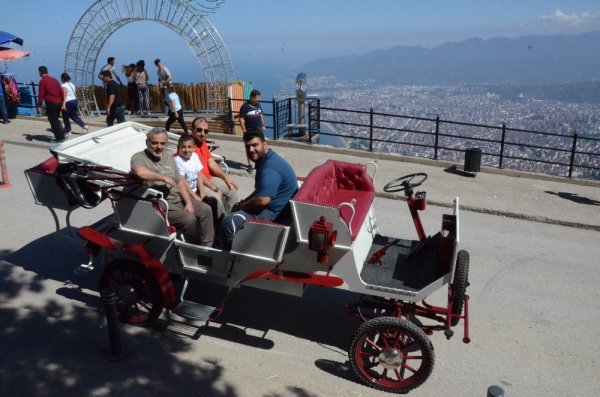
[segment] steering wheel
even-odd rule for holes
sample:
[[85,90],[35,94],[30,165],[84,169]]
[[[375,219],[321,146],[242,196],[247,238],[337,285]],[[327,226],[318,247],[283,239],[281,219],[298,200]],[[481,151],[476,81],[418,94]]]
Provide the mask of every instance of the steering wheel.
[[426,173],[415,173],[400,177],[387,183],[383,188],[384,192],[392,193],[393,192],[400,192],[410,190],[422,184],[428,177]]

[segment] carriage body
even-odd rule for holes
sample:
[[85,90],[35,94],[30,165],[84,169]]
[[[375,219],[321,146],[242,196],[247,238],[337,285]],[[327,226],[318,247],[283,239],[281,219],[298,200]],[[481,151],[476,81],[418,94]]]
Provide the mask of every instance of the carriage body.
[[[184,300],[189,278],[227,286],[232,292],[237,286],[244,285],[299,296],[311,285],[343,289],[370,297],[367,310],[359,304],[348,306],[347,311],[358,316],[364,323],[358,331],[349,353],[356,373],[362,381],[376,388],[394,392],[404,392],[417,387],[426,380],[433,367],[432,348],[424,334],[443,329],[448,336],[461,318],[465,320],[465,342],[468,342],[468,295],[454,296],[455,264],[465,260],[459,257],[459,206],[456,198],[452,214],[444,215],[440,231],[433,235],[415,240],[380,234],[374,208],[375,192],[373,180],[378,166],[330,160],[316,167],[304,178],[299,179],[299,191],[290,202],[290,216],[280,223],[250,220],[235,235],[230,251],[187,243],[169,224],[164,209],[168,205],[160,192],[147,187],[129,175],[129,162],[132,155],[145,147],[146,132],[151,128],[131,121],[82,136],[51,147],[52,158],[26,172],[36,203],[48,207],[59,226],[55,210],[67,210],[67,222],[71,211],[81,207],[91,208],[108,198],[111,202],[113,212],[96,225],[79,229],[79,234],[87,243],[87,250],[93,258],[99,256],[104,270],[100,280],[100,288],[111,286],[116,272],[131,274],[130,280],[121,280],[115,285],[123,301],[120,314],[123,321],[137,325],[148,325],[158,317],[163,309],[197,320],[214,321],[224,309],[227,296],[218,308]],[[367,354],[369,334],[376,330],[375,339],[384,339],[381,329],[395,329],[408,338],[420,341],[424,358],[412,376],[406,377],[398,373],[404,356],[400,347]],[[450,287],[447,307],[432,306],[424,302],[425,298],[445,285]],[[407,199],[412,213],[425,209],[425,196],[413,195]],[[434,324],[417,327],[406,319],[418,316],[434,320]],[[178,135],[169,133],[168,151],[175,152]],[[375,366],[366,362],[368,356],[382,367],[382,373],[372,373]],[[136,300],[150,300],[150,309],[140,310]],[[396,379],[388,379],[387,369],[394,369]]]

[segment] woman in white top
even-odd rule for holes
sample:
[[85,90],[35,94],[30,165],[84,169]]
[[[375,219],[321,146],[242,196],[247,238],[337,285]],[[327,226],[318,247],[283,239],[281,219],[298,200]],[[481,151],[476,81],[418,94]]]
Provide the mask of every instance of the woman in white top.
[[83,134],[88,132],[89,128],[78,115],[78,103],[75,92],[75,86],[71,81],[69,74],[63,72],[61,75],[63,95],[62,111],[63,113],[64,131],[66,135],[71,132],[70,118],[83,129]]

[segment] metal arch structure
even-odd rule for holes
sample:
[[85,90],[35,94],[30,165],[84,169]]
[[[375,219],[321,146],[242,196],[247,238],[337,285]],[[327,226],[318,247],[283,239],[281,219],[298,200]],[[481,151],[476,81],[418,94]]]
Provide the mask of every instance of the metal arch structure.
[[234,70],[228,50],[217,30],[206,17],[206,14],[212,12],[222,4],[223,0],[98,0],[85,11],[80,18],[70,36],[65,56],[65,69],[78,87],[78,97],[82,104],[92,104],[99,115],[93,88],[97,78],[95,67],[99,53],[110,36],[124,25],[139,21],[151,21],[164,25],[184,39],[200,65],[209,88],[207,92],[207,102],[209,109],[225,109],[227,101],[227,88],[218,89],[220,82],[228,83],[234,80]]

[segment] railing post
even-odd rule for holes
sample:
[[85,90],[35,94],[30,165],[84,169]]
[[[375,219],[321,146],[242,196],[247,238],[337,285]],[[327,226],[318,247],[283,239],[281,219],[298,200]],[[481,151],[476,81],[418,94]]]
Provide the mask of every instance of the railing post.
[[435,133],[434,152],[434,159],[437,160],[438,158],[438,154],[439,134],[439,128],[440,120],[439,113],[436,117]]
[[279,125],[278,118],[278,114],[276,106],[276,102],[274,97],[272,97],[272,102],[271,100],[273,116],[273,140],[278,139],[278,133]]
[[228,112],[229,124],[229,133],[234,134],[235,130],[235,124],[233,116],[232,99],[233,98],[229,97],[227,99]]
[[370,111],[370,115],[369,134],[369,151],[373,151],[373,109],[371,106]]
[[37,102],[38,104],[37,98],[37,94],[35,88],[35,84],[33,80],[31,80],[30,85],[31,83],[32,91],[32,98],[34,103],[34,107],[36,110],[36,115],[40,115],[37,112]]
[[577,138],[578,135],[577,132],[574,132],[573,137],[573,141],[571,153],[571,157],[569,166],[568,177],[571,178],[572,176],[573,166],[576,152]]
[[502,169],[503,167],[503,162],[504,148],[505,142],[506,124],[504,123],[503,122],[502,129],[501,144],[499,158],[499,164],[498,168]]
[[308,123],[307,123],[309,127],[308,130],[308,143],[312,145],[312,104],[310,100],[308,102]]

